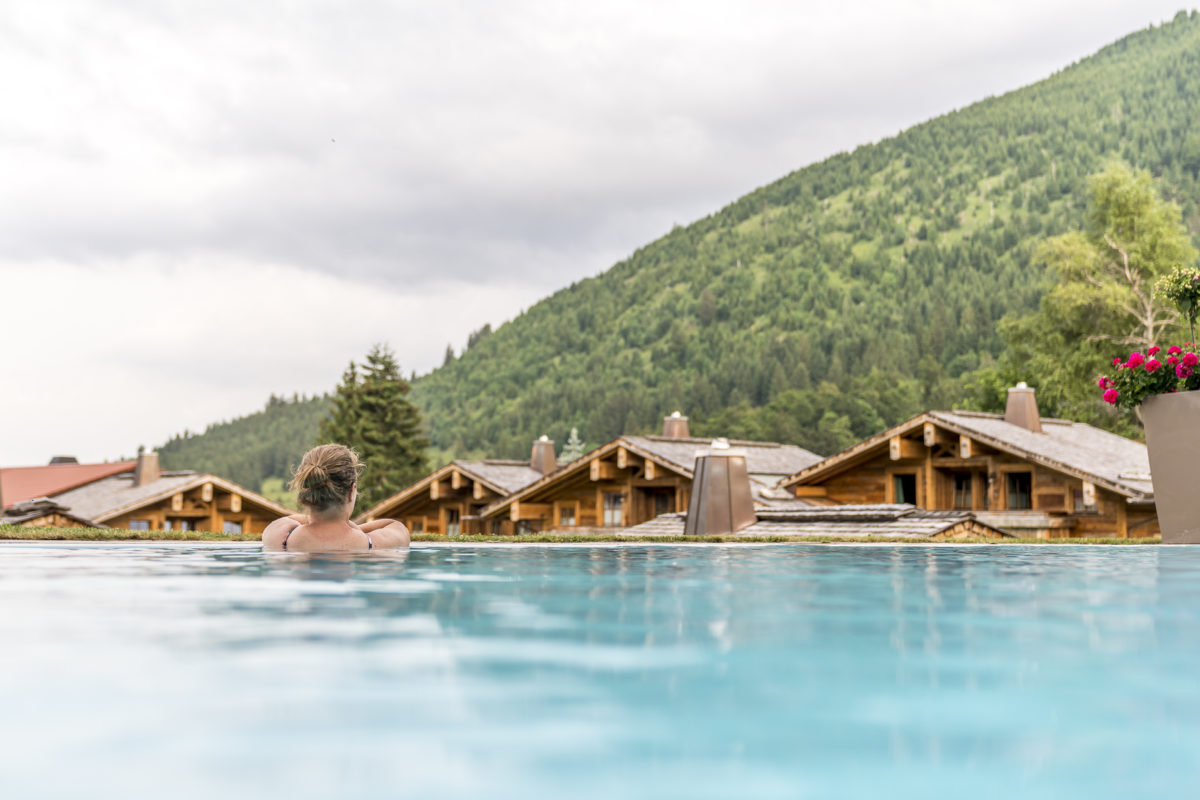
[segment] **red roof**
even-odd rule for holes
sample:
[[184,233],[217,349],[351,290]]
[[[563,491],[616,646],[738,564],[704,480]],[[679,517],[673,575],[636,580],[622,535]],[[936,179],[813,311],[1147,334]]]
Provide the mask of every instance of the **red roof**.
[[0,469],[0,496],[6,509],[17,503],[40,497],[49,497],[103,478],[133,470],[136,465],[136,460],[100,464],[59,464],[43,466],[7,468]]

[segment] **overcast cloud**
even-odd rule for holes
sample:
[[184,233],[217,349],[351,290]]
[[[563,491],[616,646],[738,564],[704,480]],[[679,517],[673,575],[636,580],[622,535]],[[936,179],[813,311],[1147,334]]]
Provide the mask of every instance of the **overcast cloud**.
[[58,452],[101,461],[260,407],[269,393],[329,391],[347,363],[377,340],[391,343],[406,370],[426,371],[486,321],[496,325],[555,289],[602,270],[647,242],[795,169],[983,98],[1034,82],[1134,30],[1172,17],[1178,3],[1055,0],[984,3],[938,2],[504,3],[52,2],[17,0],[0,12],[0,315],[7,339],[0,371],[0,466],[43,462]]

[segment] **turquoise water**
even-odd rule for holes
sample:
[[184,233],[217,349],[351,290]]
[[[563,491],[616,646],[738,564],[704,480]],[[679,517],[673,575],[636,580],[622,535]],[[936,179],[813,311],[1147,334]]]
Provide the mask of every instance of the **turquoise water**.
[[414,547],[410,553],[324,556],[262,552],[256,545],[7,545],[0,546],[0,790],[4,798],[479,797],[563,798],[1054,797],[1195,796],[1200,789],[1200,548],[817,546]]

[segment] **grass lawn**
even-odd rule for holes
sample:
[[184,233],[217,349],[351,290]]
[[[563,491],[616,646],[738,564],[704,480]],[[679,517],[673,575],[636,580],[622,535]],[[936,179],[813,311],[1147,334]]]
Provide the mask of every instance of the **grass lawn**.
[[[1089,539],[1019,539],[993,540],[980,538],[944,539],[884,537],[829,537],[647,536],[596,534],[576,535],[547,533],[516,536],[457,536],[450,539],[442,535],[417,533],[412,538],[414,542],[499,543],[532,543],[536,544],[637,542],[652,543],[904,543],[912,544],[943,543],[993,544],[1000,546],[1015,544],[1055,545],[1060,544],[1103,544],[1142,545],[1161,544],[1161,537],[1130,539],[1101,538]],[[26,527],[0,525],[0,540],[26,541],[167,542],[196,541],[223,542],[260,542],[260,534],[227,534],[219,532],[193,531],[134,531],[118,529]]]

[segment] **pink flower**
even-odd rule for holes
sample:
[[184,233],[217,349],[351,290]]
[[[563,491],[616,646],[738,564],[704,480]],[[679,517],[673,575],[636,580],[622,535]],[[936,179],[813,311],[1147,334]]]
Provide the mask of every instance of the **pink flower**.
[[1114,405],[1120,393],[1114,388],[1108,388],[1103,395],[1103,401]]
[[1191,376],[1193,371],[1192,368],[1181,363],[1175,367],[1175,371],[1178,378],[1185,379]]
[[1120,366],[1122,362],[1121,363],[1121,358],[1118,357],[1114,358],[1112,364],[1115,366]]
[[1134,351],[1136,352],[1131,353],[1125,365],[1128,368],[1135,368],[1141,365],[1145,360],[1141,353]]
[[1182,363],[1189,367],[1195,366],[1200,360],[1196,353],[1192,352],[1186,352],[1182,358]]
[[1177,355],[1182,353],[1182,348],[1176,345],[1173,345],[1168,348],[1168,353],[1173,355]]
[[1160,362],[1156,359],[1150,359],[1145,366],[1146,371],[1151,372],[1155,372],[1162,366]]
[[1173,355],[1168,357],[1167,362],[1169,365],[1174,366],[1180,363],[1178,358]]
[[1151,346],[1148,351],[1148,355],[1152,356],[1159,352],[1160,348],[1157,346]]

